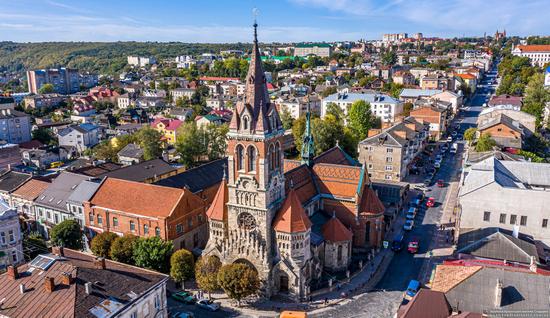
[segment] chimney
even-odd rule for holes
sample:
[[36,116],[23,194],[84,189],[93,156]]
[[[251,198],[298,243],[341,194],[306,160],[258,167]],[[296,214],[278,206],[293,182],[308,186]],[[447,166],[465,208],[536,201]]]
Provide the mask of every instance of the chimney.
[[503,289],[502,283],[499,278],[498,280],[497,278],[497,283],[495,293],[495,306],[496,308],[500,308],[501,307],[502,297],[502,287]]
[[24,284],[20,284],[19,287],[20,293],[23,294],[25,293],[26,289]]
[[94,259],[94,267],[97,269],[105,269],[105,259],[101,257],[98,257]]
[[63,257],[64,256],[64,252],[63,247],[59,246],[55,246],[53,247],[52,248],[52,253],[59,256]]
[[64,273],[61,275],[62,281],[61,279],[62,284],[69,286],[72,282],[72,277],[70,273]]
[[53,292],[55,288],[54,278],[52,277],[45,277],[44,282],[44,287],[47,292]]
[[90,295],[91,293],[92,295],[93,290],[93,286],[91,282],[87,282],[86,284],[85,282],[85,290],[86,294]]
[[11,280],[15,280],[19,277],[17,267],[13,266],[8,266],[7,271],[7,275]]

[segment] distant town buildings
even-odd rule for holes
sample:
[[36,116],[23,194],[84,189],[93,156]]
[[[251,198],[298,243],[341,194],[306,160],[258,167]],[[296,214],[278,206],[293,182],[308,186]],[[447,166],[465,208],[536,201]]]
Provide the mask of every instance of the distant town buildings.
[[403,103],[400,101],[388,95],[384,94],[360,93],[336,93],[326,97],[322,100],[321,113],[321,118],[326,115],[327,108],[329,103],[334,103],[339,106],[347,116],[350,107],[355,101],[362,100],[370,103],[370,109],[373,114],[374,115],[381,119],[382,122],[393,122],[398,114],[401,114],[403,110]]
[[512,49],[512,55],[524,57],[528,57],[530,60],[532,65],[541,67],[550,62],[550,45],[519,45]]
[[0,270],[5,270],[8,265],[17,265],[22,262],[24,262],[24,257],[22,243],[23,239],[20,228],[19,217],[17,211],[11,208],[6,201],[0,200]]
[[58,69],[44,69],[27,71],[27,77],[29,92],[36,94],[39,94],[41,88],[46,84],[52,84],[54,88],[54,93],[65,94],[71,94],[80,91],[81,86],[90,87],[97,85],[98,79],[97,75],[85,74],[87,75],[82,75],[75,69],[62,67]]
[[74,147],[77,151],[81,152],[85,150],[94,146],[99,143],[99,127],[93,124],[87,123],[78,125],[70,126],[59,131],[58,136],[59,146],[67,146]]
[[128,64],[133,66],[144,67],[148,65],[155,64],[157,63],[157,59],[151,56],[150,57],[138,56],[128,56],[127,59]]
[[31,127],[30,116],[22,112],[9,109],[2,109],[0,112],[0,141],[17,144],[29,141],[31,140]]
[[296,45],[294,49],[294,56],[303,57],[310,56],[308,55],[313,55],[321,57],[329,57],[332,53],[332,46],[327,43],[302,43]]
[[[398,42],[409,37],[407,33],[396,33],[394,34],[384,34],[383,37],[383,42],[390,43]],[[422,34],[420,33],[421,34],[416,34],[417,36],[420,35],[421,38]]]

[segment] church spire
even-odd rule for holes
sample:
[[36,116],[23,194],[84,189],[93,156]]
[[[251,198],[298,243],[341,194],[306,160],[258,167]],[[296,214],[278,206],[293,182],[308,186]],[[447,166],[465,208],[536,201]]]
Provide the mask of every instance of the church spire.
[[306,123],[306,127],[304,133],[303,142],[301,151],[301,155],[302,159],[301,162],[306,164],[309,166],[313,166],[314,150],[314,140],[311,131],[311,117],[310,104],[309,100],[306,100],[307,104]]
[[[255,122],[259,120],[258,115],[263,112],[264,117],[267,113],[267,106],[269,102],[264,70],[262,65],[257,36],[257,25],[256,20],[253,25],[254,29],[254,36],[253,47],[246,79],[245,103],[251,106],[253,113]],[[259,108],[263,108],[261,112]]]

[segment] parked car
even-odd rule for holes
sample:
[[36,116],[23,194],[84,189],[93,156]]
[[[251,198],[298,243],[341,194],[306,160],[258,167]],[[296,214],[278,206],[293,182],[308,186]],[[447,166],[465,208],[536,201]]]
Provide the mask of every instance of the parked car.
[[193,318],[195,317],[193,313],[189,312],[179,312],[174,314],[170,317],[175,318]]
[[397,235],[392,242],[392,246],[391,247],[392,251],[397,252],[401,251],[401,250],[403,246],[404,235],[405,234],[401,233]]
[[451,134],[452,137],[456,137],[458,133],[456,132],[458,131],[453,131]]
[[407,299],[411,299],[415,296],[418,291],[420,287],[420,282],[416,280],[412,280],[410,281],[405,293],[405,298]]
[[434,161],[434,166],[437,170],[438,169],[441,167],[441,162],[440,161],[436,161],[435,163]]
[[432,179],[430,178],[426,178],[423,182],[423,184],[427,187],[431,185]]
[[450,151],[451,154],[455,154],[457,152],[458,148],[458,142],[457,144],[456,142],[452,144]]
[[414,225],[414,220],[407,220],[403,226],[403,229],[407,231],[411,231],[413,229]]
[[450,135],[449,137],[447,137],[446,141],[449,142],[449,143],[453,141],[453,139]]
[[171,296],[174,300],[188,304],[191,304],[195,302],[196,300],[194,296],[189,293],[184,291],[180,291],[180,292],[173,293]]
[[220,307],[219,303],[216,303],[211,300],[207,299],[202,299],[197,301],[196,305],[200,307],[201,308],[211,311],[217,311]]
[[435,205],[435,198],[431,197],[427,199],[426,206],[429,207],[434,207]]
[[445,185],[445,183],[443,179],[439,179],[438,181],[437,179],[437,185],[439,188],[443,188]]
[[413,238],[409,243],[407,249],[409,253],[414,254],[418,252],[419,246],[419,241],[417,238]]

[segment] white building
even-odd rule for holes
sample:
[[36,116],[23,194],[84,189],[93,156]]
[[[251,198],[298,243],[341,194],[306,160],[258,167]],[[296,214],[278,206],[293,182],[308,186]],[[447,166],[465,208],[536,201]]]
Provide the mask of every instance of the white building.
[[142,67],[152,64],[156,64],[157,62],[156,58],[152,57],[131,56],[130,56],[128,56],[127,59],[128,64],[130,65]]
[[347,115],[349,109],[354,102],[359,100],[363,100],[370,103],[371,112],[376,116],[381,119],[382,122],[393,122],[396,116],[403,112],[403,103],[396,99],[385,94],[352,93],[336,93],[326,97],[322,100],[321,111],[321,118],[326,115],[327,108],[329,103],[335,103],[341,108],[345,115]]
[[174,103],[179,99],[181,98],[186,99],[191,99],[195,91],[194,89],[186,88],[175,88],[177,89],[172,89],[170,92],[172,98],[172,102],[174,102]]
[[281,96],[274,101],[281,113],[286,109],[295,120],[306,113],[309,104],[310,111],[318,115],[320,114],[321,105],[321,101],[319,97],[315,96],[300,97],[290,96]]
[[83,151],[96,145],[99,143],[99,127],[88,123],[87,123],[74,126],[70,126],[59,131],[58,135],[59,146],[70,146],[74,147],[78,151]]
[[532,66],[537,66],[541,67],[550,62],[550,45],[519,45],[512,49],[512,55],[526,57],[530,58]]
[[459,195],[461,209],[460,228],[476,228],[498,227],[513,231],[514,226],[519,226],[520,232],[531,236],[548,244],[550,243],[550,164],[513,161],[501,161],[492,156],[474,165],[466,173]]
[[0,201],[0,271],[10,265],[16,265],[24,261],[24,256],[22,246],[22,238],[19,221],[19,217],[17,211],[9,207],[5,201]]

